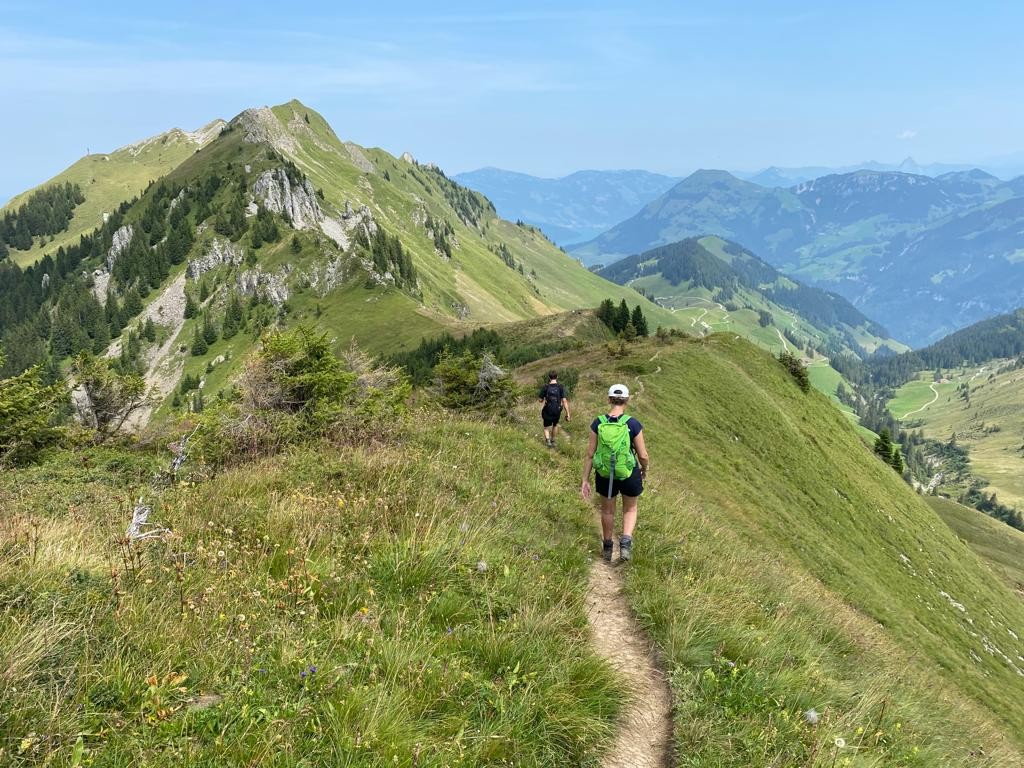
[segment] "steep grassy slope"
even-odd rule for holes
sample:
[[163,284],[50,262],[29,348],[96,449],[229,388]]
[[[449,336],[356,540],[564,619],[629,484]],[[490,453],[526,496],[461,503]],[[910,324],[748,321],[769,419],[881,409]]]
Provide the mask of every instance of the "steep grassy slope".
[[[804,396],[777,362],[730,335],[720,335],[659,350],[656,346],[606,368],[600,358],[566,354],[557,363],[586,370],[577,391],[576,414],[599,409],[604,389],[612,379],[627,379],[640,393],[630,410],[644,423],[653,460],[650,488],[642,503],[634,563],[626,578],[636,607],[665,652],[677,698],[681,765],[831,765],[847,758],[857,765],[966,765],[979,744],[995,765],[1015,765],[1024,747],[1024,605],[907,485],[865,447],[846,418],[814,391]],[[810,707],[825,715],[817,729],[806,725],[799,714]]]
[[90,154],[84,157],[50,180],[13,198],[1,208],[0,212],[15,209],[37,189],[60,183],[70,182],[79,185],[87,199],[75,209],[73,218],[67,231],[59,234],[42,249],[37,242],[27,251],[12,251],[11,255],[18,264],[25,265],[33,263],[45,253],[54,253],[61,247],[77,242],[81,235],[90,232],[102,223],[103,213],[112,213],[121,203],[137,196],[153,181],[165,175],[199,149],[214,139],[224,123],[218,119],[192,133],[176,129],[105,154]]
[[928,497],[928,503],[950,527],[958,537],[964,540],[979,557],[1013,589],[1024,599],[1024,534],[1008,527],[1003,523],[973,509],[941,497]]

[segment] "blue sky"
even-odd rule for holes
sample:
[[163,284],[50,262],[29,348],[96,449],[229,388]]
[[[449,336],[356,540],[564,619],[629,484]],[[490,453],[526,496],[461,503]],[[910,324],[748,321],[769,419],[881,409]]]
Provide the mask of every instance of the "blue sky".
[[839,165],[873,159],[888,162],[912,155],[920,162],[972,162],[1024,150],[1024,58],[1019,51],[1024,5],[1006,2],[719,2],[600,4],[518,2],[507,10],[489,3],[220,3],[0,2],[0,76],[9,110],[0,125],[6,160],[0,179],[0,199],[41,182],[91,149],[103,152],[176,126],[189,129],[252,106],[300,99],[322,113],[343,138],[436,162],[451,173],[489,165],[553,176],[583,168],[641,168],[679,174],[701,167],[753,169],[769,165]]

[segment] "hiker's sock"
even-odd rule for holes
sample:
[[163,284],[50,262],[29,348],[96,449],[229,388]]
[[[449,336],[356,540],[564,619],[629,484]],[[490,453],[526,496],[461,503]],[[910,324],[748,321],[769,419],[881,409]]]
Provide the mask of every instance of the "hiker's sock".
[[610,561],[612,557],[613,549],[613,542],[611,539],[603,540],[603,549],[602,556],[606,561]]

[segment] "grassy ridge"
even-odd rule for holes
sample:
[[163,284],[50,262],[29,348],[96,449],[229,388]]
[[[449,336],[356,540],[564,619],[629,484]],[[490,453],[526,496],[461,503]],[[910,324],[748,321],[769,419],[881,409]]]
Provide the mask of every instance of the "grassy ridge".
[[213,481],[175,487],[155,496],[153,520],[174,530],[169,540],[142,542],[133,568],[125,570],[116,541],[126,525],[126,500],[141,492],[155,462],[115,452],[71,456],[31,471],[0,477],[0,501],[7,512],[0,532],[0,658],[6,662],[0,697],[0,763],[71,765],[79,733],[89,765],[340,765],[367,766],[594,765],[596,751],[611,735],[620,691],[587,647],[583,594],[586,585],[588,516],[559,477],[540,471],[546,460],[518,430],[420,413],[398,441],[367,450],[324,446],[225,473]]
[[57,234],[45,248],[39,248],[38,239],[28,251],[11,251],[11,256],[21,267],[32,264],[46,253],[55,253],[59,247],[77,243],[81,235],[88,233],[103,223],[102,214],[112,212],[122,203],[140,194],[150,182],[159,179],[188,158],[208,140],[216,136],[216,131],[201,141],[192,139],[179,129],[107,154],[91,154],[84,157],[50,180],[11,199],[0,211],[17,208],[37,189],[58,183],[71,182],[79,185],[87,199],[76,208],[68,230]]
[[[581,375],[576,413],[598,410],[609,379],[641,377],[644,389],[630,409],[644,422],[653,459],[650,489],[642,504],[635,559],[626,581],[636,610],[665,652],[678,707],[677,735],[680,765],[871,765],[964,765],[980,743],[995,765],[1015,765],[1020,758],[1024,728],[1024,679],[1014,669],[1023,667],[1024,604],[957,539],[927,505],[865,447],[846,418],[817,393],[804,396],[775,361],[730,336],[717,335],[704,342],[689,342],[660,350],[653,345],[616,366],[567,354],[558,363],[601,372]],[[824,715],[815,729],[801,717],[809,707]],[[945,726],[951,720],[963,725],[954,733]]]

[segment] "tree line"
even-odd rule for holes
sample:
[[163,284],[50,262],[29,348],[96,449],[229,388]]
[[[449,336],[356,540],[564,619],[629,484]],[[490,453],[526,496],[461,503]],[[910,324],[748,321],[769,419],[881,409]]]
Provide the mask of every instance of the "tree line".
[[8,247],[19,250],[27,250],[31,248],[35,237],[52,236],[67,229],[76,207],[85,201],[85,197],[79,185],[67,182],[36,191],[15,211],[8,211],[0,221],[0,258],[6,256]]

